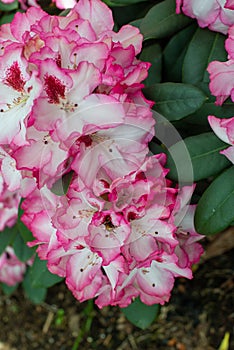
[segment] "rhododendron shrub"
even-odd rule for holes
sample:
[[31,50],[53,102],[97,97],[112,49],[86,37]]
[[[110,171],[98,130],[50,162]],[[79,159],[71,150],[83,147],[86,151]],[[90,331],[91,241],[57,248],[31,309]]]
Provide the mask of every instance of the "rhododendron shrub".
[[[20,7],[9,10],[1,2],[0,53],[0,247],[2,266],[2,284],[11,286],[22,281],[26,295],[37,303],[43,300],[48,287],[64,279],[67,286],[80,302],[93,299],[99,308],[112,304],[126,309],[136,300],[143,305],[164,304],[169,301],[176,278],[192,278],[192,265],[198,263],[203,250],[199,242],[204,234],[213,234],[229,226],[234,218],[229,208],[232,203],[224,197],[231,191],[232,162],[233,128],[233,109],[227,98],[233,94],[231,76],[233,11],[231,2],[204,4],[204,19],[212,21],[200,24],[225,33],[230,26],[226,47],[229,61],[225,62],[224,36],[199,27],[182,14],[177,15],[175,0],[147,3],[140,14],[136,1],[123,1],[121,9],[114,8],[114,20],[111,9],[102,0],[79,0],[79,2],[57,1],[49,5],[45,2],[20,2],[23,12],[12,13]],[[193,181],[204,181],[209,192],[203,195]],[[217,191],[216,181],[225,176],[226,191]],[[221,226],[218,221],[219,210],[224,210],[226,217]],[[177,1],[177,13],[181,8],[185,14],[187,3]],[[197,2],[191,0],[189,7],[200,10]],[[58,16],[58,10],[66,7],[72,8]],[[110,6],[121,5],[114,1],[105,1]],[[219,192],[218,200],[211,199],[213,194]],[[126,18],[121,16],[127,5]],[[211,178],[215,179],[208,187]]]

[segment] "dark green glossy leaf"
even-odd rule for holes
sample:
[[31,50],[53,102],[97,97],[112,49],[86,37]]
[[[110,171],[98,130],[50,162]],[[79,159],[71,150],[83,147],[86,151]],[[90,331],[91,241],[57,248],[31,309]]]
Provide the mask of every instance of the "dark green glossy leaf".
[[152,44],[152,45],[145,47],[142,51],[140,58],[143,61],[150,62],[151,66],[148,72],[148,76],[145,80],[144,82],[145,86],[149,86],[159,82],[161,81],[161,77],[162,57],[162,53],[161,48],[159,44]]
[[142,20],[142,18],[135,20],[130,22],[129,24],[136,27],[140,29],[141,24]]
[[17,224],[18,229],[25,243],[26,242],[33,241],[34,239],[34,238],[30,230],[25,226],[23,222],[19,221]]
[[150,325],[155,319],[159,312],[160,308],[161,307],[157,304],[150,306],[147,305],[141,302],[140,298],[136,298],[128,307],[121,309],[129,321],[135,325],[136,326],[142,329],[145,329],[150,326]]
[[8,13],[4,14],[2,17],[1,15],[0,21],[0,25],[4,24],[9,23],[13,20],[15,13]]
[[195,225],[196,229],[199,233],[207,235],[211,235],[220,232],[230,226],[234,219],[234,176],[234,166],[232,166],[219,175],[210,185],[203,194],[199,201],[195,214]]
[[51,191],[55,194],[59,196],[65,195],[67,193],[70,183],[72,179],[73,173],[73,171],[70,172],[62,176],[62,178],[61,178],[54,183],[52,189],[51,187]]
[[219,118],[229,118],[234,116],[234,106],[233,102],[229,102],[227,101],[221,106],[217,106],[212,102],[209,100],[203,104],[202,107],[186,119],[186,122],[192,124],[196,124],[204,126],[208,126],[209,125],[207,117],[210,115],[213,115]]
[[9,11],[7,12],[12,11],[18,9],[18,1],[15,1],[11,3],[3,3],[1,0],[0,2],[0,11],[6,12]]
[[139,3],[149,1],[147,0],[103,0],[107,5],[111,7],[112,6],[127,6]]
[[17,230],[16,226],[14,226],[11,228],[6,227],[1,233],[0,231],[0,255],[2,254],[7,246],[12,244],[17,234]]
[[225,48],[225,36],[219,33],[214,32],[207,29],[198,28],[195,33],[190,43],[185,56],[183,66],[183,77],[182,82],[187,83],[196,84],[200,82],[208,82],[209,80],[208,72],[206,70],[209,63],[214,60],[225,61],[227,57],[227,54]]
[[140,30],[144,37],[144,39],[158,39],[167,37],[177,32],[181,29],[188,25],[192,20],[188,17],[181,14],[177,15],[175,11],[175,0],[165,0],[157,4],[150,9],[147,14],[142,20],[140,27]]
[[63,11],[59,13],[59,16],[65,17],[70,13],[71,9],[67,9],[63,10]]
[[117,28],[119,28],[124,25],[130,23],[128,22],[134,21],[145,16],[149,9],[150,4],[149,4],[145,2],[142,2],[128,6],[120,7],[113,7],[112,10],[113,15],[115,24],[117,24]]
[[31,258],[35,251],[35,248],[29,248],[24,241],[20,234],[18,234],[15,239],[13,245],[14,250],[16,255],[20,261],[25,262]]
[[41,287],[46,288],[50,287],[59,282],[63,280],[64,279],[50,272],[49,271],[47,267],[47,262],[45,261],[40,260],[38,256],[36,256],[33,264],[30,270],[30,274],[32,286],[35,287]]
[[[191,125],[191,123],[187,123],[187,118],[184,118],[184,119],[177,121],[173,122],[173,126],[177,129],[181,137],[181,139],[184,139],[192,136],[199,135],[206,132],[210,132],[211,131],[211,127],[208,125],[203,126],[195,124]],[[176,142],[172,143],[175,144]]]
[[153,141],[152,140],[149,144],[149,148],[152,153],[155,154],[165,153],[165,148],[164,148],[160,145],[159,145]]
[[[220,140],[213,132],[210,132],[199,135],[189,137],[177,143],[171,147],[167,150],[168,158],[167,162],[167,166],[170,170],[169,177],[174,180],[178,181],[179,180],[183,182],[190,182],[197,181],[216,175],[226,168],[231,164],[224,155],[219,154],[220,151],[228,147],[228,145]],[[189,153],[193,170],[193,178],[191,178],[192,174],[187,172],[187,165],[184,161],[183,153],[185,146]],[[179,179],[178,176],[178,170],[179,172]]]
[[13,286],[9,286],[4,283],[0,283],[1,288],[5,294],[9,296],[17,289],[18,285],[18,283]]
[[215,100],[216,98],[210,94],[209,88],[209,84],[207,83],[198,83],[197,86],[202,90],[203,90],[207,97],[207,101],[203,104],[201,108],[184,120],[188,123],[195,125],[209,126],[208,119],[206,118],[210,115],[215,115],[216,117],[223,118],[229,118],[234,116],[234,105],[230,98],[224,102],[222,106],[216,106],[215,104]]
[[199,89],[193,85],[177,83],[164,83],[160,84],[156,84],[143,90],[147,98],[155,101],[154,109],[159,113],[160,113],[169,120],[172,121],[179,120],[187,116],[195,111],[200,108],[206,99],[205,94]]
[[24,279],[22,283],[24,290],[24,291],[26,295],[32,302],[36,304],[40,304],[44,300],[46,296],[47,290],[46,288],[38,288],[32,285],[32,282],[30,276],[30,269],[28,269]]
[[23,210],[21,208],[21,202],[18,209],[18,213],[17,228],[23,239],[25,243],[29,242],[34,240],[34,238],[31,232],[24,224],[21,220],[21,216],[23,215]]
[[181,82],[182,78],[182,68],[184,59],[187,49],[187,47],[197,27],[198,26],[194,23],[189,26],[185,28],[171,38],[169,42],[165,48],[163,54],[164,72],[166,80],[176,82]]
[[216,106],[215,103],[215,97],[211,95],[209,88],[209,84],[207,83],[201,82],[196,85],[206,94],[207,98],[207,99],[200,109],[199,109],[194,113],[189,116],[185,119],[182,121],[188,123],[188,124],[199,125],[203,126],[203,128],[209,125],[207,117],[210,115],[215,115],[216,117],[223,118],[229,118],[234,116],[234,105],[231,99],[227,99],[223,104],[222,106]]

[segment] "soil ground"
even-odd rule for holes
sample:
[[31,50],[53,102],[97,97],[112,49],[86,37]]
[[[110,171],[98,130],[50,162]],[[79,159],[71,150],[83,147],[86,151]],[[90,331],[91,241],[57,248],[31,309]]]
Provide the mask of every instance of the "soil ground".
[[[101,310],[94,308],[93,313],[93,321],[89,333],[85,335],[78,349],[87,350],[95,349],[132,350],[218,350],[225,333],[230,332],[229,350],[234,350],[234,273],[233,269],[234,263],[234,248],[225,253],[200,263],[194,274],[194,279],[190,281],[179,279],[176,283],[170,303],[162,307],[160,315],[156,321],[146,330],[141,330],[128,322],[122,312],[117,307],[107,307]],[[88,303],[79,304],[67,289],[63,283],[49,289],[45,303],[38,305],[34,305],[24,297],[22,290],[18,289],[10,298],[0,293],[0,350],[71,350],[81,327],[84,323],[84,309]]]

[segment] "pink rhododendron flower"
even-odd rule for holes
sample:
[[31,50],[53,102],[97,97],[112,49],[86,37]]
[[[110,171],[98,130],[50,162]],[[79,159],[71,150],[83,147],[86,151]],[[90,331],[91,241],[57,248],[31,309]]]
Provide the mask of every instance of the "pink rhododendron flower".
[[234,26],[229,28],[228,37],[226,40],[225,45],[228,55],[229,60],[225,62],[214,61],[209,64],[207,69],[210,75],[210,82],[209,87],[211,92],[216,98],[216,105],[222,105],[225,100],[230,96],[234,103]]
[[[21,177],[19,173],[15,168],[14,159],[10,158],[3,149],[0,149],[0,231],[4,230],[5,226],[12,227],[15,223],[18,216],[18,210],[20,199],[19,187],[21,184]],[[9,160],[13,162],[12,167],[10,163],[9,165]]]
[[175,277],[182,276],[188,278],[192,277],[191,269],[187,268],[180,268],[177,263],[178,259],[176,255],[163,252],[159,256],[152,260],[150,266],[143,266],[134,270],[135,273],[134,278],[134,283],[136,283],[138,288],[140,291],[140,297],[142,301],[146,304],[150,305],[160,303],[158,304],[163,304],[169,300],[171,291],[173,287]]
[[[44,186],[40,191],[36,189],[22,202],[22,207],[25,211],[22,220],[26,226],[30,229],[36,239],[36,240],[27,244],[30,246],[34,246],[38,244],[37,252],[40,258],[46,260],[50,251],[58,250],[61,245],[58,241],[56,234],[56,230],[53,226],[51,222],[51,217],[55,214],[56,210],[59,206],[59,197],[52,193],[48,188]],[[58,261],[56,261],[56,273],[64,276],[64,272],[61,274]]]
[[220,119],[213,116],[209,116],[208,119],[210,125],[215,133],[220,139],[228,144],[232,145],[219,153],[224,154],[234,165],[234,117],[233,117],[229,119]]
[[[76,0],[52,0],[52,2],[54,2],[59,9],[66,9],[74,7],[76,3]],[[38,7],[40,6],[37,1],[38,0],[19,0],[19,2],[21,5],[22,9],[26,10],[27,8],[31,6]],[[2,2],[6,4],[14,2],[14,0],[1,0]]]
[[180,13],[182,8],[183,13],[189,17],[196,18],[200,27],[207,27],[212,30],[220,32],[226,34],[230,26],[234,24],[233,0],[229,1],[225,0],[176,0],[176,12]]
[[230,28],[228,33],[228,37],[225,42],[225,47],[228,53],[228,58],[230,59],[234,59],[234,26],[233,26],[231,27]]
[[51,185],[58,179],[60,178],[66,165],[66,163],[68,156],[68,151],[64,150],[59,147],[59,143],[53,141],[49,133],[41,131],[39,131],[32,126],[27,129],[27,137],[29,144],[21,147],[17,149],[13,152],[13,156],[16,160],[17,169],[29,171],[33,174],[37,181],[38,187],[42,187],[45,183],[49,183]]
[[41,87],[40,83],[36,77],[36,71],[29,75],[27,71],[27,62],[20,57],[21,53],[21,49],[14,44],[13,44],[6,47],[4,54],[1,58],[0,67],[0,106],[1,126],[0,144],[9,144],[12,142],[18,145],[25,144],[26,121],[31,111],[34,101],[39,95],[41,91]]
[[227,0],[225,4],[225,8],[231,9],[234,10],[234,0]]
[[9,247],[7,247],[0,257],[0,282],[2,282],[8,285],[9,286],[13,286],[23,280],[23,276],[26,270],[26,264],[20,261],[19,261],[14,252],[13,248]]
[[73,8],[75,6],[76,2],[76,0],[53,0],[58,8],[61,9]]
[[7,147],[2,146],[4,147],[0,147],[0,231],[4,230],[5,226],[12,227],[15,223],[18,216],[18,209],[20,201],[22,195],[27,195],[36,188],[36,184],[35,180],[30,173],[21,173],[16,167],[16,163],[14,158],[7,152]]
[[230,96],[233,102],[234,102],[234,85],[233,81],[234,77],[234,59],[230,59],[232,60],[225,62],[214,61],[210,63],[207,69],[210,74],[210,82],[209,87],[211,92],[215,97],[216,95],[216,105],[222,105],[225,100]]
[[[125,123],[116,127],[98,131],[89,135],[78,138],[75,145],[76,155],[71,165],[87,187],[94,187],[97,179],[98,172],[104,169],[112,179],[127,174],[131,171],[138,168],[139,166],[144,160],[148,151],[148,142],[153,132],[152,129],[154,123],[142,105],[139,109],[133,104],[130,105],[126,103],[124,107],[126,111],[126,116]],[[90,167],[92,168],[92,172],[89,171]],[[148,122],[144,126],[143,122]],[[131,117],[133,112],[134,118]],[[139,117],[135,119],[138,115],[139,112]],[[142,118],[145,114],[145,118]]]
[[17,219],[18,215],[18,209],[20,201],[20,196],[18,192],[10,192],[7,188],[6,184],[3,181],[0,175],[0,185],[2,188],[0,192],[0,231],[4,230],[5,226],[11,227],[14,225]]
[[0,149],[0,169],[2,177],[2,181],[4,181],[6,185],[8,191],[17,193],[22,196],[27,196],[35,188],[36,184],[35,180],[33,176],[32,172],[18,170],[15,159],[4,149],[3,145]]
[[191,267],[191,265],[198,262],[203,251],[202,246],[197,242],[201,239],[201,235],[195,231],[194,222],[194,217],[196,206],[189,204],[191,196],[194,190],[195,186],[184,186],[178,194],[176,204],[173,211],[176,227],[177,225],[176,236],[179,243],[175,248],[176,254],[179,257],[178,264],[181,267]]
[[1,174],[7,186],[8,190],[13,192],[14,191],[18,190],[21,186],[22,176],[20,172],[16,168],[16,164],[15,159],[11,157],[11,155],[6,152],[3,147],[0,147],[0,166]]

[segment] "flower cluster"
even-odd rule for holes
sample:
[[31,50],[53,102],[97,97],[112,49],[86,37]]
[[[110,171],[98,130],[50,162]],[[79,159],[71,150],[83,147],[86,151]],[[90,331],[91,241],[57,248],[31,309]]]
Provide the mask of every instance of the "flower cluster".
[[[165,155],[148,156],[148,143],[154,135],[154,121],[151,110],[152,103],[142,95],[143,80],[147,77],[149,64],[135,58],[141,50],[142,36],[137,28],[127,25],[114,33],[111,11],[100,0],[80,0],[66,17],[51,16],[39,9],[32,7],[24,14],[18,12],[12,22],[1,27],[0,36],[1,47],[0,76],[1,170],[3,178],[18,205],[18,198],[24,197],[22,220],[31,231],[36,240],[29,245],[37,245],[37,252],[40,258],[48,261],[48,270],[65,278],[67,286],[80,302],[94,297],[98,306],[113,305],[127,306],[138,295],[145,304],[163,303],[169,299],[175,277],[182,276],[192,278],[191,265],[199,260],[202,250],[197,242],[201,237],[195,231],[193,225],[194,207],[188,204],[194,186],[187,186],[178,191],[166,178]],[[56,196],[55,189],[67,173],[72,175],[67,192]],[[5,219],[6,225],[11,225],[10,219]]]
[[234,24],[234,0],[176,0],[176,12],[179,14],[181,11],[181,7],[184,14],[192,18],[196,18],[200,27],[207,27],[211,30],[219,32],[226,34],[230,26]]

